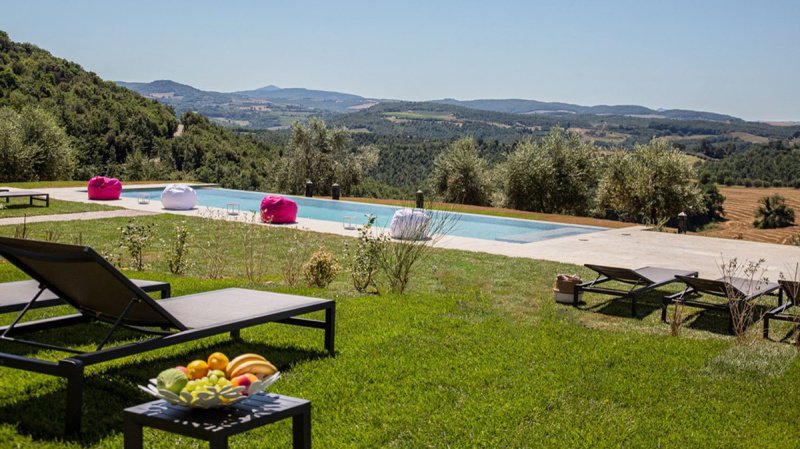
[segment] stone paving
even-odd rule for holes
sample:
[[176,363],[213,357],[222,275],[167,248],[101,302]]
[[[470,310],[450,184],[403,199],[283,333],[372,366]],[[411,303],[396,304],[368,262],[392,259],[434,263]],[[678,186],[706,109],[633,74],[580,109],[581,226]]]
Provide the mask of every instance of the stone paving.
[[[800,247],[756,242],[654,232],[639,225],[627,228],[613,229],[575,236],[558,238],[537,242],[520,244],[452,236],[445,237],[438,243],[440,247],[510,256],[553,261],[575,264],[592,263],[636,268],[651,265],[699,270],[701,276],[720,277],[719,264],[734,257],[742,261],[764,259],[768,277],[775,280],[781,272],[791,272],[800,260]],[[226,217],[225,211],[221,209],[209,215],[210,208],[199,208],[189,211],[169,211],[162,209],[159,201],[151,200],[149,204],[139,204],[136,198],[124,198],[106,203],[142,213],[169,213],[191,216],[207,216]],[[289,226],[300,229],[355,237],[358,231],[345,229],[341,223],[300,218],[297,224]],[[85,189],[73,188],[41,189],[51,194],[53,198],[70,201],[89,202]],[[244,213],[235,218],[241,220],[249,220],[253,215]],[[137,185],[136,188],[159,187],[164,185]],[[77,218],[84,214],[69,214]]]

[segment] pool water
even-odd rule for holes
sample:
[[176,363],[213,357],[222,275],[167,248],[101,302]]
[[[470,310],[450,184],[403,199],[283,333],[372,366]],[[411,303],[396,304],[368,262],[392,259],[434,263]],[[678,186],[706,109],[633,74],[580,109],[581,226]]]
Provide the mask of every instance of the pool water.
[[[560,237],[571,236],[601,231],[607,228],[576,225],[566,225],[540,221],[506,218],[450,212],[440,212],[455,215],[455,223],[448,235],[514,243],[528,243]],[[376,226],[388,227],[393,215],[400,207],[292,196],[287,196],[298,204],[298,217],[303,218],[335,222],[344,224],[349,219],[355,225],[365,224],[369,215],[376,215]],[[258,211],[265,193],[216,188],[196,188],[199,206],[213,207],[224,209],[230,203],[238,203],[241,211]],[[162,189],[123,189],[122,197],[137,198],[145,196],[152,200],[158,200]]]

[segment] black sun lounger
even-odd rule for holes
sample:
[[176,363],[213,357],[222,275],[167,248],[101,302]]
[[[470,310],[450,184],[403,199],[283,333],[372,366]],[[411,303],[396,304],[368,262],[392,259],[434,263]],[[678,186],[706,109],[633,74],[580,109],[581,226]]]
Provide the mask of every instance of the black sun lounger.
[[[35,296],[36,300],[28,309],[47,307],[66,304],[57,295],[43,287],[36,280],[25,280],[23,281],[5,282],[0,284],[0,313],[6,313],[21,310],[27,306]],[[171,297],[171,289],[170,284],[166,282],[132,279],[133,283],[144,291],[150,293],[159,291],[161,299]]]
[[9,203],[11,198],[19,197],[28,198],[29,200],[29,205],[34,205],[34,200],[43,202],[45,203],[45,207],[49,207],[49,203],[50,201],[48,193],[41,192],[30,190],[16,190],[10,191],[6,189],[0,189],[0,198],[5,198],[5,202]]
[[[621,297],[631,298],[631,315],[636,317],[637,298],[645,293],[677,281],[676,276],[697,276],[697,272],[693,271],[650,266],[634,269],[596,265],[592,264],[585,264],[586,267],[598,273],[598,277],[592,281],[577,285],[574,290],[573,306],[578,304],[579,292],[584,291],[604,294]],[[630,289],[615,289],[596,286],[609,281],[613,281],[631,285]]]
[[[773,320],[793,322],[800,322],[800,315],[788,313],[788,310],[800,304],[800,281],[780,280],[778,282],[780,287],[779,296],[779,306],[771,310],[764,315],[763,330],[763,338],[769,338],[769,321]],[[785,294],[786,302],[781,302]]]
[[[334,355],[335,301],[261,291],[233,288],[154,301],[140,288],[89,247],[0,237],[0,254],[80,313],[27,322],[19,321],[31,307],[25,307],[11,324],[0,328],[0,339],[72,354],[56,362],[0,352],[0,365],[18,369],[67,378],[67,395],[65,420],[66,432],[71,435],[80,434],[84,381],[84,370],[87,366],[228,332],[236,339],[241,329],[271,322],[277,322],[325,330],[324,346],[330,354]],[[94,321],[105,322],[111,326],[94,351],[84,351],[20,338],[24,334],[44,330],[60,329],[69,333],[69,326]],[[121,327],[149,335],[149,339],[106,347],[113,333]],[[325,321],[296,318],[300,315],[325,310]]]
[[[671,303],[681,303],[688,306],[702,308],[708,310],[718,310],[730,312],[729,298],[734,298],[738,305],[758,298],[764,295],[772,295],[780,286],[776,283],[763,282],[757,279],[753,279],[734,277],[723,277],[715,279],[681,276],[676,277],[687,286],[682,292],[663,297],[661,319],[666,323],[667,309]],[[696,299],[704,295],[723,298],[725,302],[714,302]],[[730,316],[729,325],[729,330],[733,330],[733,316]]]

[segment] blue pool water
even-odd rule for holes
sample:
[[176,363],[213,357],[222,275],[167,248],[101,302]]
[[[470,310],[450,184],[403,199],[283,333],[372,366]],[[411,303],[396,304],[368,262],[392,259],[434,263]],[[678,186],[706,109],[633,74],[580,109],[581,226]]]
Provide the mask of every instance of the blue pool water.
[[[449,234],[456,236],[516,243],[527,243],[555,238],[597,232],[606,228],[596,227],[558,224],[546,222],[457,213],[452,213],[458,217],[456,223]],[[365,223],[369,214],[376,215],[376,225],[384,227],[388,226],[394,213],[399,207],[291,196],[289,197],[298,203],[298,217],[343,223],[348,215],[356,225]],[[198,201],[200,206],[224,208],[230,203],[238,203],[241,211],[258,211],[264,193],[215,188],[197,188]],[[137,198],[144,195],[153,200],[158,200],[162,189],[125,189],[122,193],[123,197]]]

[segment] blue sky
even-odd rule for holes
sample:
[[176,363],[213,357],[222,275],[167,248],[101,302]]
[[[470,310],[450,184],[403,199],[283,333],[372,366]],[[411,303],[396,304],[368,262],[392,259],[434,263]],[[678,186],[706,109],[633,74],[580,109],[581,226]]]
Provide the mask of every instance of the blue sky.
[[288,1],[284,2],[190,1],[28,1],[6,2],[0,15],[0,29],[7,31],[13,40],[31,42],[112,80],[139,81],[170,79],[208,90],[227,91],[250,89],[270,84],[342,91],[371,97],[419,100],[449,97],[461,99],[488,98],[522,98],[583,104],[638,104],[654,107],[706,110],[761,120],[800,120],[800,1],[667,1],[413,1]]

